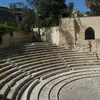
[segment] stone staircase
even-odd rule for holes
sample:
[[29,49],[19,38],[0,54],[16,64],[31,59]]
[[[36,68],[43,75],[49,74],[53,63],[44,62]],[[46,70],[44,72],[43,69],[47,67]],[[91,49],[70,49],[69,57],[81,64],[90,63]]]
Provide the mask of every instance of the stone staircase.
[[[61,47],[56,46],[56,45],[44,42],[40,43],[36,42],[38,43],[30,43],[18,45],[18,46],[1,49],[0,50],[0,100],[62,100],[62,98],[66,100],[65,98],[70,98],[66,96],[62,97],[63,91],[66,91],[66,89],[62,88],[68,85],[66,84],[70,84],[77,80],[82,80],[91,79],[94,77],[96,78],[100,76],[100,62],[98,57],[96,53],[94,52],[79,52],[75,50],[71,50],[67,48]],[[99,100],[98,97],[97,100]],[[70,100],[72,99],[67,99]],[[81,99],[84,100],[86,99]]]

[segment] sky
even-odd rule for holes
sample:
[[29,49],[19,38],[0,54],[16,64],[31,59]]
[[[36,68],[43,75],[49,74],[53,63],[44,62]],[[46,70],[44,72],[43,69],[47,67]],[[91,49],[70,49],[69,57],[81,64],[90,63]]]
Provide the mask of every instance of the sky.
[[[84,1],[86,0],[66,0],[66,4],[68,4],[70,2],[74,2],[74,9],[77,9],[81,11],[82,12],[83,12],[90,11],[88,10],[90,9],[86,8],[85,3]],[[0,0],[0,6],[2,6],[9,7],[9,3],[22,2],[27,5],[28,5],[26,2],[26,0]]]

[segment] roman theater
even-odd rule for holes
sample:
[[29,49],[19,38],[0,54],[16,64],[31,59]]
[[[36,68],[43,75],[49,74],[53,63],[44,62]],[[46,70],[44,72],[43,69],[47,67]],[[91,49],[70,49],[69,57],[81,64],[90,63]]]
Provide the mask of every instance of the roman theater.
[[[7,34],[2,37],[3,41],[3,42],[0,46],[0,100],[100,100],[100,16],[96,17],[89,17],[63,18],[59,19],[60,21],[59,26],[46,28],[40,28],[42,42],[32,42],[33,38],[32,33],[28,36],[24,34],[20,33],[14,33],[13,38],[12,36],[11,38],[9,34]],[[33,28],[33,32],[37,32],[37,28]]]

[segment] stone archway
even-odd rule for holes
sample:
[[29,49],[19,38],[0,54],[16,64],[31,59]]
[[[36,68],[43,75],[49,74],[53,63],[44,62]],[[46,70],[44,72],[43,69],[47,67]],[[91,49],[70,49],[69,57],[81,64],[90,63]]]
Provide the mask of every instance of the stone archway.
[[95,39],[95,32],[93,28],[92,27],[88,27],[85,31],[85,40],[91,39]]

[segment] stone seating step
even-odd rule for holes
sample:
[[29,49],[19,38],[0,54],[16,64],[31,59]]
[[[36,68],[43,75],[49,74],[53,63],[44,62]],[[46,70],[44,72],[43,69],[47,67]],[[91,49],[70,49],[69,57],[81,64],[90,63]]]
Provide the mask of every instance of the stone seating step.
[[94,52],[79,52],[75,50],[68,49],[62,48],[60,50],[59,46],[58,48],[53,48],[51,47],[53,51],[54,49],[54,52],[63,52],[67,54],[72,53],[74,54],[75,53],[79,54],[77,53],[82,54],[84,53],[85,55],[85,53],[94,54],[92,53],[97,54]]
[[19,51],[15,49],[15,52],[14,50],[12,51],[7,51],[3,53],[3,51],[1,55],[4,56],[12,56],[21,54],[31,52],[43,52],[44,51],[45,52],[49,50],[45,49],[39,49],[41,50],[37,49],[39,50],[35,49],[33,49],[21,50],[23,51],[19,50]]
[[34,56],[35,55],[28,57],[21,58],[17,59],[11,61],[14,63],[17,63],[23,61],[23,62],[26,61],[30,60],[37,61],[47,59],[57,58],[58,57],[52,54],[48,54],[50,55],[46,54],[46,55],[42,55],[38,56],[40,55]]
[[47,54],[49,53],[50,55],[50,51],[45,50],[43,51],[37,51],[25,52],[26,53],[22,52],[24,53],[18,53],[17,51],[17,53],[13,55],[9,55],[6,57],[14,59],[15,58],[25,56],[29,56],[27,55],[31,56],[29,55],[35,55],[33,56],[40,54],[40,55]]
[[84,62],[82,63],[71,64],[67,65],[70,67],[81,66],[79,67],[84,66],[90,66],[91,65],[92,66],[96,65],[100,65],[100,62],[98,63],[99,62],[89,63]]
[[[75,76],[75,74],[73,74],[73,76],[71,74],[73,73],[76,73],[79,76],[80,75],[82,77],[82,75],[86,74],[86,73],[83,73],[81,72],[79,73],[76,71],[76,72],[74,72],[72,71],[72,72],[69,71],[69,72],[66,73],[65,75],[64,74],[60,74],[61,76],[58,75],[46,79],[47,79],[40,82],[33,90],[30,97],[30,100],[48,100],[48,98],[46,99],[46,97],[50,97],[48,96],[48,93],[47,93],[48,91],[47,90],[49,88],[51,89],[50,87],[51,87],[51,85],[53,85],[54,82],[51,81],[54,80],[56,83],[59,83],[59,82],[57,82],[57,80],[54,79],[57,79],[57,76],[59,78],[58,81],[60,81],[63,80],[62,76],[65,77],[67,79],[68,78],[68,74],[69,74],[69,77],[72,77],[73,78]],[[41,92],[45,86],[47,86],[47,84],[49,84],[50,82],[52,82],[52,84],[48,85],[48,87],[44,89],[44,91],[45,93],[42,94],[42,95],[41,95]],[[89,71],[90,75],[92,72]],[[100,75],[100,72],[99,72],[99,75]],[[40,95],[42,96],[40,97]],[[97,72],[96,72],[97,73]],[[78,73],[78,74],[77,73]],[[70,75],[71,75],[71,76]],[[60,78],[59,77],[60,77]],[[46,95],[47,94],[47,95]]]
[[23,86],[22,86],[20,90],[19,89],[17,96],[16,94],[16,99],[14,100],[21,100],[21,97],[23,93],[33,81],[34,80],[30,80]]
[[21,66],[19,66],[19,69],[24,69],[25,71],[28,70],[32,70],[33,72],[33,70],[36,71],[38,71],[35,69],[39,69],[37,70],[41,69],[41,71],[43,67],[46,68],[48,67],[48,69],[50,65],[51,66],[62,65],[60,64],[65,65],[63,63],[57,60],[56,62],[56,60],[54,61],[48,62],[50,61],[42,63],[39,63],[35,64],[37,63],[33,64],[35,63],[30,63],[25,65],[25,64]]
[[13,79],[15,82],[19,81],[21,79],[27,76],[27,72],[24,72],[14,78]]
[[61,51],[63,52],[52,51],[57,54],[58,53],[60,55],[64,55],[68,56],[66,55],[70,56],[74,56],[77,55],[75,56],[80,55],[84,56],[87,55],[91,55],[89,56],[93,55],[97,56],[97,54],[95,53],[85,53],[73,52],[69,52]]
[[60,66],[62,65],[58,66],[52,67],[51,68],[39,71],[35,73],[30,74],[35,77],[39,78],[48,73],[50,73],[54,72],[58,70],[58,71],[67,67],[63,66],[65,65]]
[[59,70],[58,70],[51,72],[53,73],[48,73],[42,76],[41,76],[40,80],[44,80],[48,78],[53,77],[57,75],[62,74],[68,72],[72,70],[73,69],[67,67]]
[[[63,77],[58,78],[52,81],[47,83],[47,84],[44,85],[41,89],[38,95],[39,100],[48,100],[49,98],[50,91],[54,87],[54,85],[57,85],[57,83],[60,83],[61,82],[62,83],[62,81],[64,81],[69,78],[70,76],[68,77],[68,76],[63,76]],[[85,72],[84,74],[82,73],[80,78],[84,75],[84,76],[88,74],[96,74],[97,75],[97,72],[95,72],[93,73],[93,72],[91,72],[90,73],[88,72],[88,73]],[[78,76],[79,77],[79,74],[77,75],[75,74],[75,76],[73,76],[73,78]],[[63,84],[60,84],[60,88]],[[99,75],[100,75],[100,71],[99,71]],[[51,99],[51,100],[54,100],[54,99]],[[67,77],[67,78],[66,77]],[[67,80],[68,81],[68,80]],[[58,99],[57,100],[58,100]]]
[[8,65],[6,66],[5,66],[1,68],[0,69],[0,73],[2,73],[14,67],[12,65]]
[[78,66],[73,67],[69,67],[73,70],[83,70],[81,71],[86,70],[92,70],[90,69],[95,70],[99,70],[100,69],[100,65],[95,65],[91,66],[91,65],[86,66],[85,65],[83,66],[78,67]]
[[56,64],[50,64],[52,65],[47,64],[49,65],[44,64],[43,66],[39,66],[35,65],[37,66],[32,66],[28,68],[24,69],[24,72],[27,72],[29,74],[35,74],[40,73],[41,75],[40,71],[41,72],[45,73],[42,71],[48,70],[46,69],[50,70],[49,69],[54,67],[55,68],[60,68],[61,66],[65,66],[61,63],[57,63],[59,64],[54,63]]
[[[21,45],[13,48],[13,47],[8,49],[8,52],[7,49],[2,52],[5,54],[1,54],[2,58],[4,58],[4,60],[0,59],[0,76],[0,97],[1,95],[3,99],[9,98],[7,99],[16,100],[57,100],[54,98],[55,99],[51,99],[52,96],[50,91],[52,91],[53,87],[55,87],[56,86],[50,83],[53,83],[58,85],[59,82],[60,85],[60,78],[59,78],[61,75],[61,81],[63,76],[63,73],[66,73],[65,77],[66,77],[67,79],[68,75],[74,79],[73,77],[75,76],[76,78],[79,74],[80,75],[79,79],[80,78],[86,75],[86,73],[88,74],[87,76],[91,74],[92,76],[99,75],[99,69],[100,63],[98,59],[97,54],[95,53],[89,52],[91,53],[86,52],[82,52],[80,53],[75,50],[65,49],[64,47],[60,47],[60,48],[55,45],[50,44],[43,44],[40,43],[36,44],[31,44]],[[95,72],[93,72],[93,69],[95,69]],[[37,92],[35,91],[33,91],[37,89]],[[36,92],[36,96],[34,95],[35,93]],[[2,48],[1,52],[3,50]],[[5,63],[6,61],[7,65]],[[72,70],[72,71],[69,70],[73,69]],[[58,78],[58,82],[55,81],[57,81]],[[66,62],[66,66],[65,64]],[[3,65],[4,63],[4,67]],[[41,83],[41,87],[40,85]],[[51,94],[51,98],[50,96]]]
[[[9,83],[9,81],[13,80],[16,76],[16,78],[20,75],[21,75],[22,72],[20,70],[18,71],[17,71],[13,73],[10,75],[9,75],[2,79],[2,80],[4,84],[3,83],[2,87],[0,86],[1,89],[5,84]],[[10,86],[12,86],[11,84]]]
[[31,77],[29,76],[27,76],[22,79],[18,81],[17,81],[16,85],[13,86],[10,90],[7,96],[8,99],[15,100],[16,97],[18,92],[21,88],[23,86],[29,81],[31,80]]
[[28,86],[23,92],[21,95],[21,92],[16,100],[28,100],[30,96],[31,92],[36,85],[40,82],[39,79],[35,79],[35,80],[31,82]]
[[14,57],[9,57],[9,59],[13,60],[23,58],[33,56],[40,55],[41,56],[47,54],[48,54],[48,55],[52,53],[49,51],[45,51],[43,52],[36,52],[32,53],[34,52],[25,53],[18,55],[12,56]]
[[33,70],[37,73],[36,74],[50,69],[55,68],[55,69],[58,68],[56,69],[60,68],[65,67],[62,63],[55,63],[51,65],[47,65],[41,66]]
[[3,63],[5,63],[4,59],[0,59],[0,64]]
[[95,58],[97,57],[88,58],[82,57],[72,58],[74,57],[70,58],[64,58],[62,56],[62,60],[63,58],[66,63],[67,62],[73,61],[71,62],[75,61],[79,61],[84,60],[84,61],[89,60],[95,60],[99,61],[99,60]]
[[90,57],[81,56],[77,56],[71,57],[72,56],[66,57],[64,57],[62,56],[63,59],[74,59],[72,60],[77,59],[93,59],[98,60],[97,57],[94,56]]
[[96,63],[94,62],[100,63],[100,61],[98,60],[76,60],[72,61],[64,61],[68,64],[80,63],[82,62],[85,63],[83,62],[88,63]]
[[30,63],[34,63],[34,65],[37,64],[46,63],[47,61],[47,63],[51,61],[60,61],[60,58],[51,58],[49,59],[45,60],[47,59],[41,60],[37,60],[39,59],[33,60],[35,59],[28,60],[24,60],[26,61],[16,63],[18,67],[19,66],[20,66],[24,64],[24,65]]
[[6,84],[4,88],[1,90],[0,91],[0,97],[1,99],[0,100],[5,100],[6,98],[7,93],[11,90],[10,89],[9,85]]
[[42,49],[44,50],[39,50],[27,49],[29,50],[18,51],[16,50],[12,52],[12,51],[2,53],[1,55],[4,56],[11,56],[18,55],[24,53],[35,52],[39,51],[37,52],[44,52],[42,51],[46,52],[48,50]]
[[4,79],[2,78],[6,77],[16,71],[18,71],[18,69],[17,68],[13,68],[9,70],[2,73],[0,73],[0,79]]
[[65,56],[96,56],[97,58],[96,54],[68,54],[60,53],[60,55]]
[[[45,99],[43,100],[48,100],[49,98],[50,91],[52,91],[52,88],[56,85],[58,85],[56,84],[59,83],[62,83],[58,86],[60,87],[64,84],[63,83],[62,81],[66,81],[66,79],[61,80],[63,79],[60,80],[59,78],[58,81],[58,82],[57,82],[57,79],[55,82],[56,82],[55,85],[53,80],[52,84],[53,83],[52,85],[51,83],[49,84],[48,84],[44,87],[43,88],[41,91],[42,92],[44,92],[44,89],[46,91],[45,94],[41,93],[40,96],[40,100]],[[80,79],[82,77],[81,75]],[[57,92],[60,90],[56,91]],[[92,74],[94,74],[93,72]],[[47,86],[49,85],[49,87]],[[48,91],[47,89],[48,87]],[[53,100],[55,100],[54,98]],[[99,74],[100,76],[100,73]],[[96,75],[97,75],[97,74],[96,73]],[[68,81],[68,80],[67,79],[67,81]],[[51,86],[51,87],[50,88],[50,86]],[[46,94],[47,94],[47,95],[46,96]],[[54,96],[53,95],[53,97],[54,97]],[[56,97],[57,97],[57,96],[56,95]],[[52,100],[52,99],[51,98],[51,100]],[[57,100],[58,100],[58,99],[57,98]]]
[[10,64],[7,62],[3,62],[5,63],[0,63],[0,68],[4,67]]
[[85,52],[80,52],[82,53],[78,52],[70,53],[66,52],[62,53],[64,52],[59,53],[63,55],[63,54],[70,55],[74,55],[72,56],[77,55],[96,55],[96,53],[90,52],[91,53]]
[[[59,98],[60,97],[60,94],[59,93],[60,93],[61,88],[63,87],[64,85],[72,82],[79,79],[80,80],[80,79],[85,79],[85,78],[92,78],[92,77],[97,77],[100,76],[100,73],[97,74],[97,73],[94,74],[94,73],[91,73],[91,75],[78,76],[73,78],[70,78],[70,79],[65,79],[65,80],[63,80],[61,82],[58,82],[58,83],[54,84],[54,86],[51,87],[51,89],[49,90],[49,94],[48,95],[49,100],[63,100]],[[42,100],[40,99],[40,100]],[[93,74],[93,75],[92,74]],[[45,100],[46,100],[46,99]]]
[[[66,71],[65,73],[61,73],[54,76],[50,77],[45,80],[42,81],[42,79],[39,84],[38,83],[36,87],[33,87],[35,88],[31,90],[30,95],[28,98],[30,98],[27,100],[38,100],[40,98],[37,97],[42,86],[49,81],[52,80],[58,76],[58,77],[62,75],[62,74],[66,74]],[[22,98],[22,100],[23,100],[23,99]]]
[[[7,94],[9,93],[10,90],[11,90],[11,88],[16,84],[17,81],[21,80],[22,78],[26,77],[26,74],[24,73],[24,74],[22,74],[22,75],[20,74],[19,76],[13,77],[11,80],[9,80],[6,78],[7,80],[3,80],[4,81],[1,89],[0,89],[0,94],[2,94],[3,98],[6,98]],[[7,82],[7,80],[10,82]],[[6,82],[5,81],[6,81]]]

